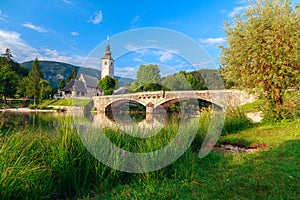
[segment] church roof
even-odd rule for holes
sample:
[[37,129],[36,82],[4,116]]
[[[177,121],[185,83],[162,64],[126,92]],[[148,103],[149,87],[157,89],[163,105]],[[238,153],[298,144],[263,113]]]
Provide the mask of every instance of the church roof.
[[61,89],[61,91],[67,91],[65,92],[71,91],[75,82],[75,80],[73,79],[71,79],[64,88]]
[[82,92],[86,93],[87,91],[83,82],[84,81],[72,79],[63,89],[60,90],[62,91],[69,92],[71,91]]
[[84,84],[81,80],[75,80],[75,83],[73,87],[74,91],[81,92],[87,93],[85,92],[87,92],[86,88]]
[[95,77],[83,74],[79,75],[82,77],[84,82],[85,82],[87,87],[96,88],[98,88],[98,79]]

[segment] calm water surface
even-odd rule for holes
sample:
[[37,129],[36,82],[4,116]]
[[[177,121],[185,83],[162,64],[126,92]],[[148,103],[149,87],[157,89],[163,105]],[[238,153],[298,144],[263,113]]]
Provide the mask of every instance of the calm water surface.
[[166,115],[156,114],[151,117],[151,119],[146,118],[146,113],[132,114],[127,113],[111,114],[107,115],[103,113],[91,113],[87,115],[82,116],[75,113],[44,112],[27,112],[29,113],[21,112],[0,112],[0,135],[4,135],[22,130],[29,130],[33,128],[40,128],[48,132],[55,132],[56,129],[61,123],[68,122],[74,123],[74,119],[87,120],[92,124],[104,128],[110,128],[114,127],[122,129],[129,129],[133,126],[152,129],[153,128],[160,128],[164,126],[169,123],[177,123],[179,119],[178,115],[174,114],[170,115]]

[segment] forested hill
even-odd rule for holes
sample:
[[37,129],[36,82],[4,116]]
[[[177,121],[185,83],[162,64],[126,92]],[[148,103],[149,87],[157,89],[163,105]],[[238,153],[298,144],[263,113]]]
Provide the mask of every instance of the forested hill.
[[[56,88],[57,88],[59,83],[62,79],[66,79],[69,73],[71,75],[74,67],[75,66],[70,64],[54,61],[39,61],[40,67],[42,71],[44,77],[43,78],[49,81],[51,87]],[[205,70],[206,69],[202,70],[199,70],[200,73],[202,77],[205,81],[207,86],[208,84],[210,89],[212,89],[223,88],[219,85],[222,81],[217,80],[221,78],[219,75],[217,70],[213,70],[209,69]],[[78,67],[76,66],[78,74],[78,75],[81,73],[99,78],[100,74],[100,71],[96,69],[87,68],[83,67]],[[125,78],[115,77],[119,80],[118,84],[119,86],[123,86],[127,83],[131,84],[134,80],[129,78]],[[33,61],[27,61],[29,62],[20,63],[21,67],[25,68],[29,70],[31,69]],[[187,74],[194,73],[196,72],[187,72]]]
[[[62,79],[66,79],[69,73],[71,76],[74,66],[74,65],[69,64],[60,62],[52,61],[39,61],[40,67],[42,71],[44,77],[43,78],[49,81],[50,85],[55,88],[57,88],[59,83]],[[76,66],[78,74],[82,73],[88,75],[96,77],[99,79],[100,75],[100,71],[96,69],[81,67]],[[124,86],[125,82],[130,83],[134,80],[133,79],[125,78],[120,79],[119,77],[115,77],[120,80],[119,81],[119,86]],[[29,70],[31,69],[33,61],[29,61],[27,62],[21,63],[21,67],[25,68]]]

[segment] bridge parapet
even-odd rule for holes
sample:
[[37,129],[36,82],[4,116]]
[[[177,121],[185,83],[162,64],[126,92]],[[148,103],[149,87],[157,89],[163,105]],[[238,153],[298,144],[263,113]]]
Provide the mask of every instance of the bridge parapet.
[[176,102],[192,99],[201,99],[212,103],[224,108],[228,106],[237,106],[252,102],[256,99],[254,96],[249,94],[244,91],[238,90],[199,90],[197,91],[164,91],[144,92],[127,94],[117,95],[101,96],[93,97],[94,104],[98,111],[103,112],[109,105],[114,104],[117,106],[127,102],[134,101],[143,105],[148,109],[149,113],[153,109],[164,104],[164,108]]

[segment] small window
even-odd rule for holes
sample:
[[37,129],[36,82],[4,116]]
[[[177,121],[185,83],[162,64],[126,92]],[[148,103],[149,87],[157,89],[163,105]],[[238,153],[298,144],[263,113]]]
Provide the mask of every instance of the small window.
[[106,62],[105,60],[104,65],[107,65],[107,61]]

